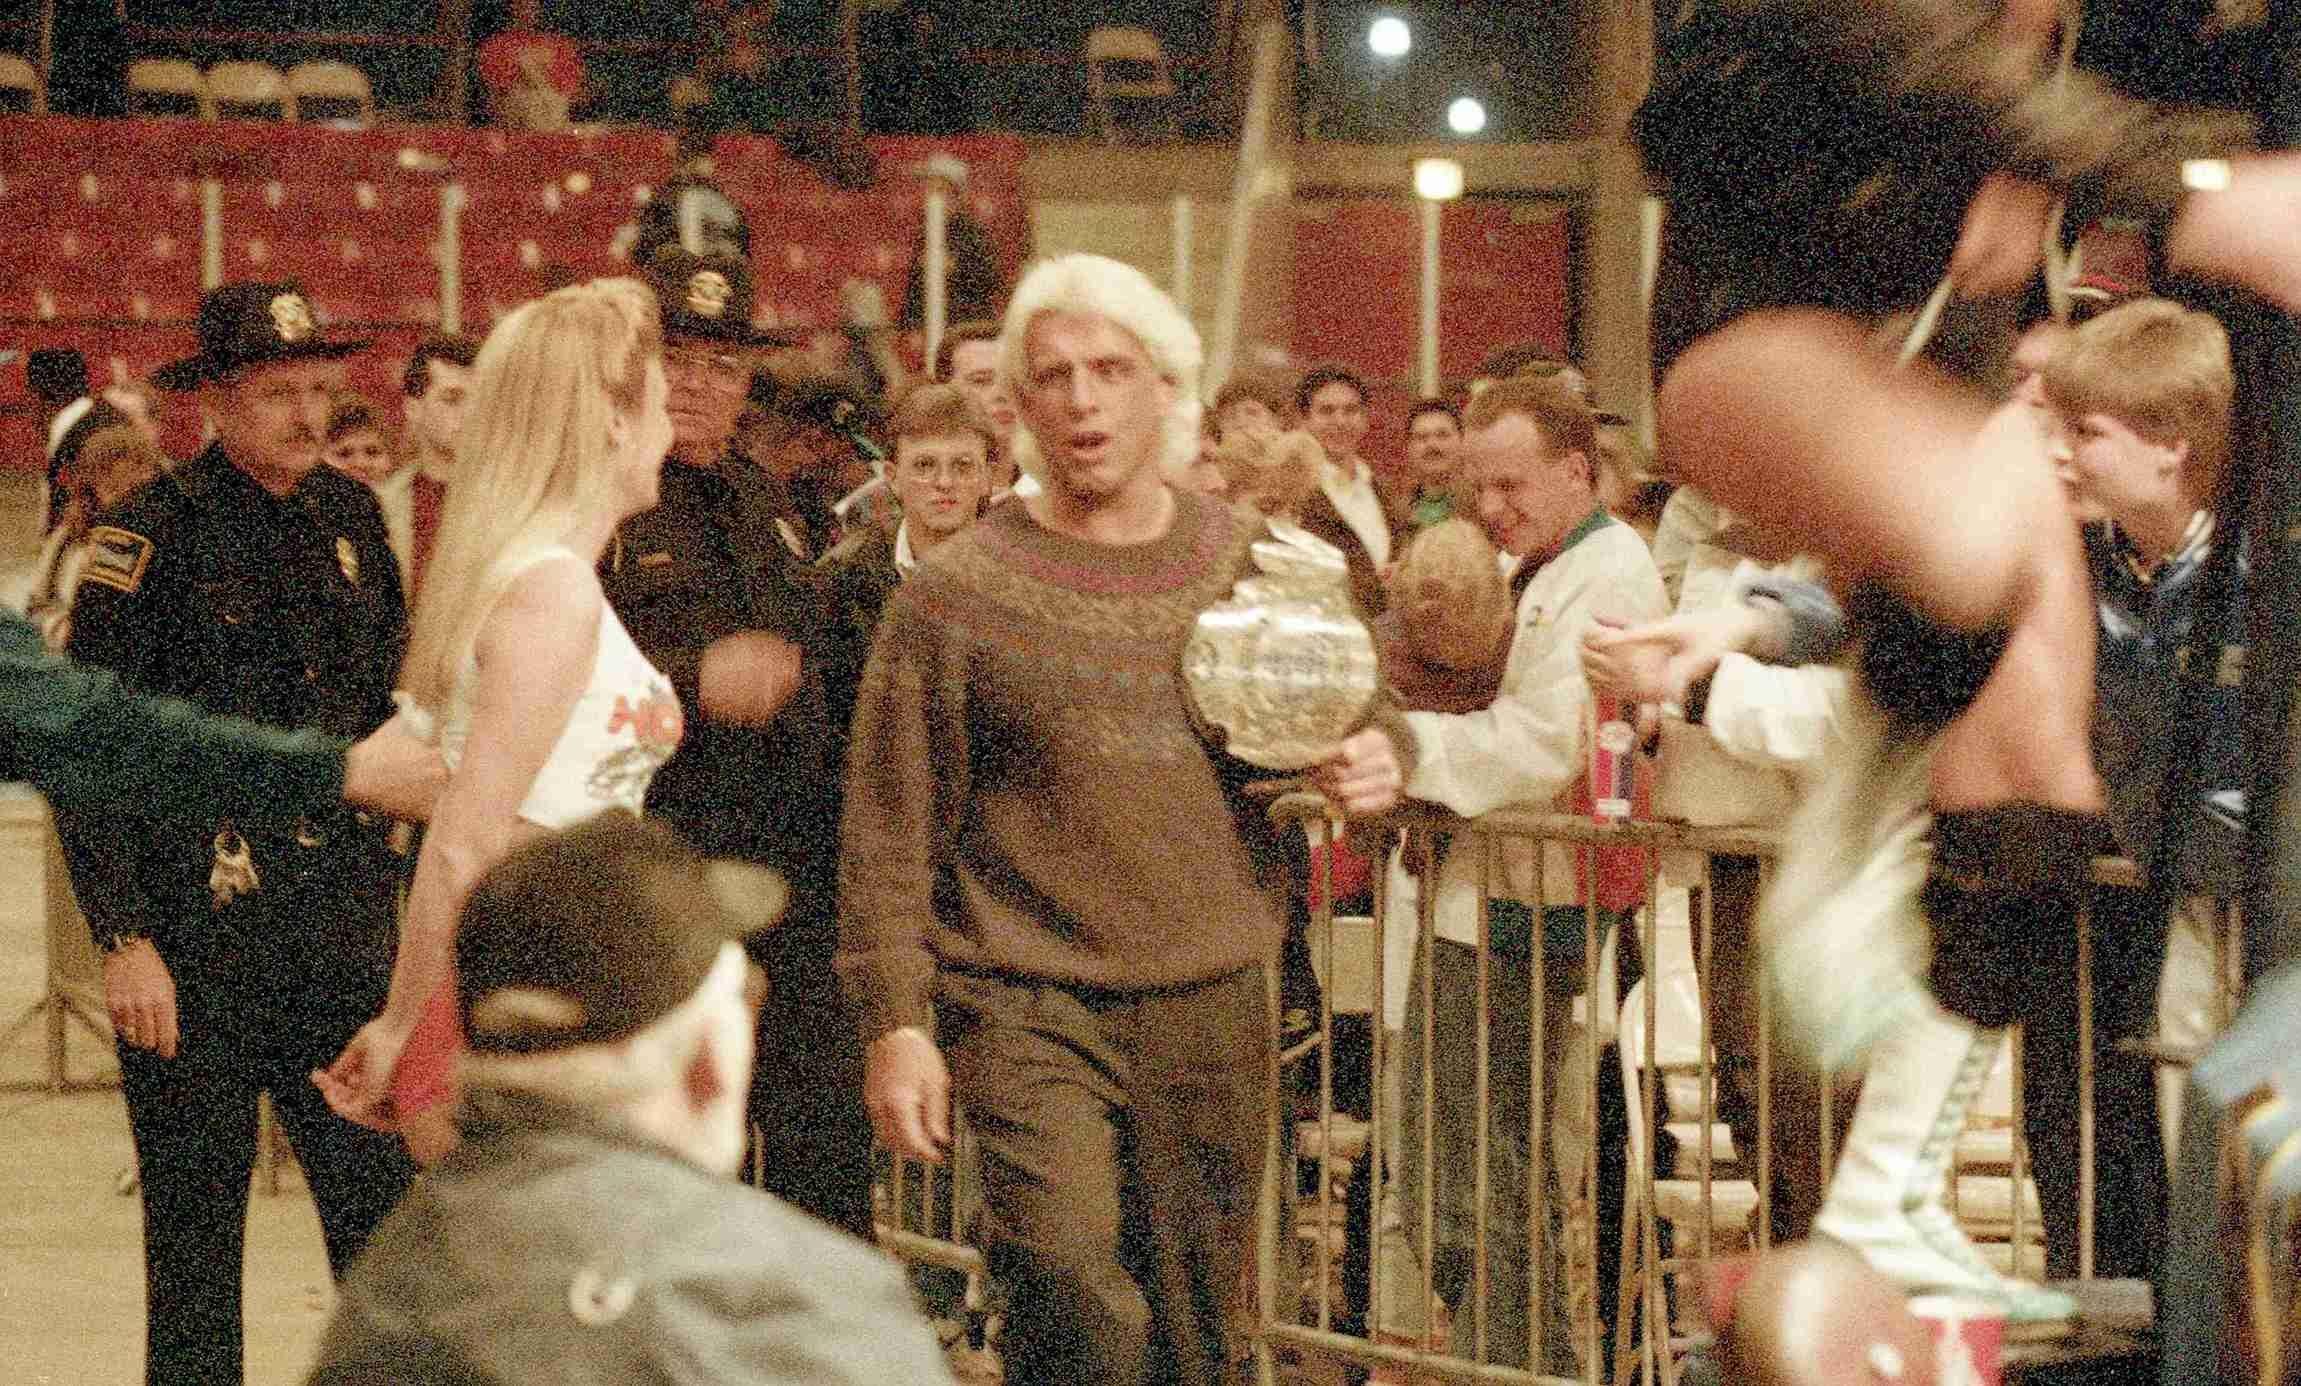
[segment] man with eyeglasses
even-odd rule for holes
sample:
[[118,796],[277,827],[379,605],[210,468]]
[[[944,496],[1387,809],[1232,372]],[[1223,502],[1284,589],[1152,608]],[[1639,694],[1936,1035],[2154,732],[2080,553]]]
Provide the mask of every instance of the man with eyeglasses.
[[998,434],[996,427],[964,386],[956,384],[925,384],[904,395],[889,424],[894,453],[886,474],[902,516],[892,535],[874,525],[857,531],[821,560],[835,621],[847,644],[847,657],[830,675],[835,724],[843,731],[852,715],[855,692],[880,615],[893,591],[942,543],[975,523],[989,495]]
[[659,504],[624,523],[601,565],[606,596],[648,659],[672,679],[688,728],[680,750],[655,777],[645,806],[707,854],[773,866],[791,886],[790,908],[778,928],[748,946],[776,984],[761,1017],[750,1113],[760,1129],[761,1187],[859,1237],[871,1237],[869,1127],[860,1102],[861,1060],[852,1022],[831,971],[840,780],[839,737],[826,709],[824,676],[840,645],[826,618],[815,574],[777,537],[780,498],[769,476],[735,456],[731,445],[761,348],[780,339],[753,326],[754,284],[746,261],[666,248],[645,268],[661,311],[673,444],[661,477]]

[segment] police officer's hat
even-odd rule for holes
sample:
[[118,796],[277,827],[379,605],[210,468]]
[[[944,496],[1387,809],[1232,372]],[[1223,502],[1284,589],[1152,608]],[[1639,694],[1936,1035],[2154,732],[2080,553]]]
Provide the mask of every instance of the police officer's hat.
[[243,367],[306,359],[338,359],[368,349],[370,340],[334,341],[325,339],[308,300],[293,281],[230,284],[208,291],[201,299],[196,326],[200,350],[194,355],[154,370],[151,381],[163,389],[186,390]]
[[796,336],[754,326],[755,292],[750,266],[742,257],[718,254],[695,254],[673,244],[655,250],[642,270],[658,301],[665,338],[698,339],[743,346],[779,346],[795,344]]

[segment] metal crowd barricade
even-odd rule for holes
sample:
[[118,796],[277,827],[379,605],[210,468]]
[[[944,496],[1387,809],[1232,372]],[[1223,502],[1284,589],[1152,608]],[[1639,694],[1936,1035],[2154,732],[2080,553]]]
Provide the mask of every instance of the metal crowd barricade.
[[[1699,853],[1706,865],[1713,853],[1771,858],[1772,834],[1647,822],[1605,825],[1571,815],[1505,809],[1471,822],[1421,806],[1403,814],[1403,860],[1413,862],[1415,978],[1408,1025],[1420,1025],[1421,1072],[1402,1072],[1394,1090],[1392,1040],[1380,1015],[1389,967],[1382,940],[1395,908],[1381,863],[1377,863],[1376,926],[1367,936],[1377,1018],[1368,1028],[1372,1077],[1362,1159],[1375,1161],[1366,1333],[1346,1333],[1335,1324],[1338,1136],[1334,988],[1324,987],[1316,1052],[1317,1116],[1299,1129],[1317,1167],[1309,1208],[1296,1171],[1277,1168],[1289,1106],[1275,1073],[1271,1096],[1273,1161],[1258,1253],[1257,1354],[1265,1382],[1274,1380],[1276,1354],[1293,1351],[1430,1380],[1541,1382],[1647,1379],[1675,1383],[1677,1354],[1667,1279],[1712,1254],[1709,1220],[1700,1220],[1693,1258],[1662,1255],[1650,1149],[1662,1125],[1665,1078],[1692,1077],[1697,1091],[1698,1188],[1707,1211],[1720,1155],[1707,1008],[1697,1005],[1698,1057],[1686,1073],[1661,1058],[1657,888],[1663,851]],[[1495,1255],[1490,1224],[1495,1054],[1488,1039],[1496,1000],[1493,904],[1519,898],[1527,904],[1526,1254],[1529,1271],[1524,1367],[1498,1364],[1488,1328]],[[1473,1081],[1468,1265],[1438,1238],[1439,1094],[1432,1091],[1436,1039],[1434,955],[1440,859],[1473,852],[1478,921],[1474,968],[1477,1050]],[[1584,870],[1579,885],[1559,889],[1544,848],[1647,848],[1641,905],[1625,920],[1615,950],[1634,948],[1646,974],[1625,1015],[1616,1007],[1595,870]],[[1599,1265],[1600,1055],[1604,1035],[1619,1018],[1630,1133],[1618,1259]],[[1580,893],[1582,981],[1578,1018],[1551,1013],[1575,1002],[1548,978],[1553,945],[1573,952],[1572,940],[1547,940],[1542,901]],[[1389,1341],[1380,1317],[1401,1296],[1382,1282],[1405,1269],[1383,1248],[1404,1242],[1414,1282],[1406,1287],[1422,1307],[1420,1341]],[[1452,1300],[1481,1307],[1470,1342],[1440,1334],[1440,1258],[1450,1258]],[[1336,923],[1327,892],[1314,888],[1311,952],[1327,959],[1328,978],[1348,965],[1337,956]],[[1710,890],[1688,924],[1698,988],[1708,995],[1712,959]],[[1401,1209],[1383,1194],[1385,1164],[1416,1158],[1423,1173],[1416,1204]],[[1322,802],[1304,797],[1278,808],[1324,845],[1336,835]],[[1759,1189],[1772,1123],[1770,1084],[1762,1056],[1758,1083]],[[1574,1376],[1538,1374],[1566,1357],[1550,1339],[1554,1316],[1567,1322]],[[1420,1084],[1418,1129],[1401,1129],[1390,1110]],[[1600,1275],[1616,1278],[1615,1323],[1600,1321]],[[1299,1223],[1311,1227],[1306,1265],[1281,1235]],[[1559,1150],[1552,1129],[1562,1121],[1579,1129],[1572,1148]],[[1544,1284],[1543,1266],[1565,1262],[1565,1285]],[[1761,1193],[1757,1236],[1769,1235]]]
[[[1756,988],[1755,1150],[1726,1153],[1708,999],[1717,994],[1714,865],[1721,854],[1770,861],[1779,846],[1774,833],[1640,821],[1606,826],[1575,815],[1505,809],[1471,821],[1417,805],[1398,814],[1414,897],[1411,921],[1397,920],[1385,861],[1374,863],[1374,917],[1357,930],[1365,958],[1349,958],[1324,880],[1316,883],[1309,943],[1324,972],[1316,1034],[1292,1059],[1315,1067],[1315,1116],[1297,1121],[1286,1073],[1269,1071],[1267,1152],[1251,1297],[1244,1305],[1260,1381],[1274,1384],[1281,1354],[1304,1354],[1389,1374],[1387,1380],[1543,1383],[1677,1383],[1682,1355],[1699,1343],[1702,1329],[1674,1307],[1696,1299],[1687,1274],[1716,1257],[1718,1220],[1742,1204],[1721,1198],[1721,1185],[1750,1185],[1749,1247],[1762,1251],[1775,1239],[1771,1194],[1775,1123],[1772,1021],[1764,987]],[[1539,904],[1529,920],[1525,1255],[1530,1269],[1525,1368],[1495,1364],[1484,1311],[1470,1341],[1455,1341],[1441,1329],[1436,1147],[1434,930],[1441,842],[1453,853],[1475,852],[1477,1061],[1468,1095],[1475,1117],[1468,1265],[1453,1265],[1454,1298],[1486,1305],[1495,1262],[1489,1225],[1494,1056],[1488,1037],[1495,999],[1492,905],[1499,899],[1545,900],[1554,869],[1542,848],[1647,848],[1643,893],[1615,948],[1635,948],[1643,976],[1618,1006],[1598,987],[1611,985],[1594,870],[1580,873],[1582,996],[1566,1002],[1542,987],[1551,961]],[[877,1206],[879,1244],[902,1259],[964,1274],[966,1326],[979,1346],[994,1307],[974,1235],[981,1201],[978,1154],[963,1116],[955,1113],[953,1157],[940,1169],[881,1153]],[[2096,1178],[2091,910],[2080,911],[2077,946],[2079,1277],[2093,1278]],[[1599,1055],[1612,1022],[1629,1124],[1618,1256],[1606,1267],[1598,1259]],[[1353,1333],[1337,1323],[1342,1259],[1337,1191],[1357,1161],[1372,1161],[1365,1328]],[[1337,981],[1345,973],[1371,986],[1364,1140],[1337,1109]],[[1412,928],[1422,1072],[1402,1073],[1385,1018],[1386,926]],[[2223,900],[2212,904],[2213,1026],[2233,1015],[2241,964],[2236,906]],[[2010,1116],[2010,1235],[2017,1266],[2030,1235],[2018,1034]],[[1687,960],[1663,936],[1662,854],[1699,856],[1698,890],[1684,920]],[[1693,1171],[1657,1169],[1658,1133],[1671,1123],[1671,1087],[1693,1114]],[[1550,1351],[1546,1295],[1567,1299],[1574,1375],[1538,1374]],[[1294,795],[1274,810],[1323,846],[1338,838],[1323,799]],[[1691,1185],[1694,1236],[1663,1252],[1664,1183],[1680,1212]],[[1568,1071],[1550,1076],[1543,1035],[1558,1004],[1574,1005],[1558,1055]],[[1387,1189],[1410,1154],[1420,1155],[1419,1198],[1403,1209]],[[1564,1286],[1543,1284],[1554,1214],[1566,1244]],[[1408,1335],[1385,1333],[1386,1306],[1419,1302],[1419,1329]],[[2095,884],[2135,886],[2132,864],[2107,857],[2094,863]],[[1675,1048],[1664,1043],[1664,997],[1691,980],[1692,1006],[1679,999]],[[1834,1115],[1828,1082],[1819,1085],[1819,1150],[1827,1171]],[[1394,1111],[1416,1079],[1424,1092],[1415,1129],[1407,1130]],[[1572,1156],[1574,1178],[1558,1208],[1549,1190],[1562,1154]],[[1615,1322],[1600,1321],[1600,1275],[1616,1283]],[[1558,1151],[1553,1129],[1563,1118],[1577,1128],[1574,1150]],[[2161,1063],[2183,1064],[2191,1055],[2136,1042]],[[1410,1272],[1404,1291],[1385,1280]]]
[[[1256,1261],[1255,1348],[1262,1382],[1275,1381],[1279,1353],[1304,1353],[1413,1381],[1676,1383],[1681,1355],[1699,1341],[1699,1330],[1681,1331],[1672,1305],[1694,1299],[1683,1273],[1712,1260],[1727,1177],[1754,1185],[1749,1244],[1761,1251],[1773,1242],[1774,1062],[1772,1019],[1763,987],[1756,988],[1755,1149],[1725,1157],[1708,999],[1716,995],[1713,866],[1718,855],[1772,859],[1778,844],[1774,833],[1647,822],[1604,825],[1573,815],[1504,809],[1471,822],[1421,805],[1404,812],[1403,860],[1415,863],[1412,932],[1419,965],[1407,1025],[1421,1025],[1422,1068],[1392,1087],[1394,1040],[1382,1015],[1387,974],[1383,934],[1395,907],[1383,861],[1375,862],[1375,925],[1358,942],[1372,953],[1356,970],[1373,978],[1365,1141],[1343,1138],[1336,1100],[1335,976],[1354,967],[1343,957],[1330,893],[1314,882],[1310,952],[1325,963],[1315,1062],[1316,1117],[1296,1123],[1284,1079],[1274,1071],[1270,1091],[1270,1152]],[[1495,1251],[1490,1245],[1492,1105],[1493,903],[1500,897],[1536,902],[1573,892],[1544,890],[1557,870],[1541,848],[1646,848],[1644,891],[1618,945],[1635,948],[1644,975],[1616,1012],[1605,966],[1596,870],[1581,872],[1583,982],[1568,1072],[1547,1076],[1545,1050],[1547,947],[1540,903],[1531,904],[1527,1124],[1527,1367],[1496,1365],[1483,1311],[1471,1342],[1440,1332],[1436,1182],[1432,969],[1440,841],[1476,854],[1478,1056],[1468,1096],[1476,1113],[1467,1267],[1455,1265],[1454,1299],[1485,1305]],[[1629,1129],[1619,1257],[1598,1265],[1599,1055],[1606,1021],[1616,1014]],[[2079,1277],[2093,1277],[2095,1159],[2091,909],[2078,916]],[[1374,1161],[1365,1331],[1338,1327],[1337,1171],[1353,1160]],[[2010,1230],[2017,1271],[2030,1235],[2018,1034],[2010,1062]],[[1699,854],[1702,865],[1684,926],[1690,961],[1662,946],[1662,853]],[[1414,1282],[1405,1287],[1424,1309],[1413,1341],[1384,1331],[1386,1242],[1406,1241]],[[2239,955],[2234,907],[2220,903],[2212,932],[2217,1024],[2233,1013]],[[1671,1084],[1694,1106],[1693,1173],[1656,1169],[1657,1134],[1668,1124]],[[1557,1219],[1573,1251],[1562,1288],[1543,1284],[1551,1224],[1550,1172],[1566,1154],[1578,1168]],[[1538,1375],[1549,1347],[1544,1297],[1569,1294],[1575,1376]],[[1694,1185],[1693,1237],[1663,1254],[1659,1192],[1661,1184]],[[1664,1053],[1665,992],[1692,970],[1691,1052]],[[1276,810],[1324,846],[1338,836],[1322,800],[1298,796]],[[1400,1209],[1385,1191],[1411,1152],[1425,1170],[1416,1204]],[[1833,1166],[1831,1085],[1818,1089],[1821,1168]],[[1416,1081],[1425,1092],[1416,1129],[1404,1129],[1391,1110]],[[2133,885],[2131,864],[2106,858],[2094,868],[2097,883]],[[1599,1275],[1616,1277],[1615,1322],[1599,1322]],[[1558,1151],[1551,1130],[1562,1115],[1578,1127],[1578,1149]],[[1500,861],[1511,855],[1520,878],[1504,884]]]
[[[41,997],[0,1029],[0,1047],[12,1045],[19,1036],[37,1030],[44,1042],[44,1062],[40,1078],[0,1083],[0,1089],[41,1089],[58,1093],[116,1086],[118,1079],[108,1059],[113,1039],[105,1009],[101,963],[86,923],[75,902],[66,865],[46,805],[28,786],[10,785],[0,807],[0,829],[13,849],[27,845],[39,858],[37,881],[28,882],[40,903],[42,966]],[[105,1061],[103,1072],[91,1077],[75,1077],[70,1069],[69,1040],[74,1026],[85,1032]]]
[[978,1147],[963,1111],[954,1105],[951,1149],[945,1163],[939,1166],[899,1156],[882,1148],[875,1152],[874,1220],[878,1243],[883,1250],[914,1266],[939,1267],[966,1277],[962,1305],[967,1333],[975,1346],[982,1347],[992,1309],[986,1260],[975,1240],[982,1206]]

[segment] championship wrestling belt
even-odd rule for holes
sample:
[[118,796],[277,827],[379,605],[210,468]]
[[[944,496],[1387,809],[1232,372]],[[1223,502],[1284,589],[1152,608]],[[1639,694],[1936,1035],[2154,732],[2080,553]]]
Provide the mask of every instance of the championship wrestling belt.
[[1286,771],[1303,770],[1329,757],[1342,740],[1363,725],[1380,686],[1374,639],[1351,605],[1347,564],[1339,550],[1287,521],[1272,520],[1269,535],[1250,548],[1258,573],[1240,579],[1227,599],[1202,611],[1183,652],[1182,669],[1194,717],[1236,757],[1263,768]]

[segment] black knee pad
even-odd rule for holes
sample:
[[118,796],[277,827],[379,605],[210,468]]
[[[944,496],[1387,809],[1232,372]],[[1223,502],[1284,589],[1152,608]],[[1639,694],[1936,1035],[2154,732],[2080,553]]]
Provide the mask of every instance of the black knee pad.
[[1980,1026],[1999,1027],[2029,1019],[2033,1001],[2071,980],[2038,976],[2039,965],[2069,956],[2081,892],[2088,887],[2092,850],[2103,834],[2099,817],[2035,804],[2018,803],[1988,809],[1937,814],[1933,829],[1933,857],[1920,899],[1933,932],[1932,987],[1942,1006]]

